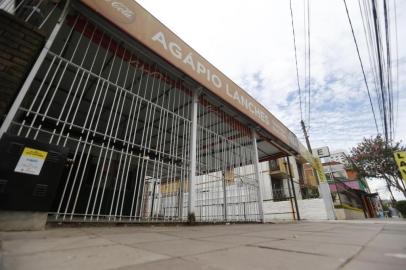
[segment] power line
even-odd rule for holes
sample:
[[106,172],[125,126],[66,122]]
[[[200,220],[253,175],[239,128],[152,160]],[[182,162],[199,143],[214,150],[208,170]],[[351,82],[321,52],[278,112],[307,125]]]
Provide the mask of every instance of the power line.
[[310,129],[310,121],[311,103],[311,54],[310,29],[310,2],[311,1],[307,0],[307,24],[308,44],[308,89],[308,129]]
[[398,121],[399,107],[399,63],[398,44],[398,34],[397,19],[397,15],[396,0],[393,0],[394,4],[394,15],[395,31],[395,35],[396,55],[396,100],[395,98],[396,104],[396,109],[394,133],[394,138]]
[[[361,16],[362,20],[364,33],[368,51],[369,60],[372,71],[373,76],[374,88],[378,105],[379,115],[381,119],[381,123],[383,123],[382,115],[383,115],[382,107],[382,103],[378,89],[379,88],[378,83],[378,74],[376,64],[376,59],[375,48],[374,43],[372,38],[371,21],[368,10],[369,6],[369,2],[364,1],[363,9],[361,6],[361,0],[359,0],[358,3]],[[382,129],[383,131],[383,124]]]
[[307,25],[306,27],[307,23],[306,18],[307,18],[306,7],[306,1],[303,1],[303,20],[304,32],[303,30],[304,38],[304,104],[305,102],[304,107],[305,115],[304,119],[306,120],[306,116],[308,104],[307,99],[307,97],[308,99],[306,90],[307,88],[307,54],[307,30],[306,32]]
[[298,67],[297,55],[296,40],[295,30],[294,26],[294,22],[292,6],[292,0],[290,0],[290,7],[291,21],[293,37],[294,48],[295,56],[296,72],[298,89],[299,93],[300,109],[301,120],[303,120],[302,104],[302,100],[300,83]]
[[[382,134],[383,132],[386,144],[391,144],[395,136],[398,113],[399,88],[398,51],[398,45],[396,9],[396,0],[393,1],[393,8],[390,0],[377,1],[375,0],[359,0],[359,6],[368,52],[371,67],[375,85],[376,100],[378,105]],[[394,82],[392,54],[392,21],[393,13],[394,11],[395,27],[396,75],[396,82]],[[396,98],[394,94],[394,85],[396,85]]]
[[[306,117],[306,108],[307,100],[309,105],[307,108],[309,111],[309,126],[310,124],[310,90],[309,91],[309,96],[306,101],[306,86],[307,70],[309,71],[308,84],[308,89],[310,89],[310,46],[309,13],[309,0],[307,0],[307,25],[308,29],[307,34],[307,41],[306,38],[306,2],[304,2],[304,23],[305,29],[304,33],[305,33],[304,37],[305,41],[305,74],[304,78],[305,84],[304,83],[305,97],[305,119]],[[296,35],[295,31],[294,22],[294,15],[292,5],[292,0],[290,0],[290,10],[292,30],[293,38],[295,59],[296,69],[296,75],[300,101],[300,107],[301,121],[300,121],[308,149],[311,154],[312,150],[311,148],[307,131],[304,122],[303,118],[302,105],[302,97],[300,84],[299,71],[297,57]]]
[[372,6],[374,25],[375,36],[377,49],[377,53],[379,73],[380,90],[382,99],[383,110],[384,130],[385,139],[386,145],[388,142],[388,132],[387,113],[387,109],[386,102],[384,81],[383,74],[383,69],[381,51],[379,24],[377,12],[377,8],[375,0],[372,0]]
[[389,7],[387,4],[387,0],[383,0],[384,10],[385,32],[386,47],[386,51],[387,57],[386,55],[387,73],[387,91],[389,111],[389,136],[391,142],[393,138],[393,107],[392,103],[393,99],[392,87],[391,70],[391,62],[390,41],[390,27],[388,19]]
[[349,13],[347,5],[346,0],[343,0],[345,7],[348,20],[350,25],[353,38],[356,48],[358,57],[363,75],[364,81],[367,91],[371,107],[377,132],[378,134],[379,132],[379,131],[375,113],[372,100],[371,97],[369,88],[365,72],[362,60],[360,54],[358,43],[355,35],[351,19]]

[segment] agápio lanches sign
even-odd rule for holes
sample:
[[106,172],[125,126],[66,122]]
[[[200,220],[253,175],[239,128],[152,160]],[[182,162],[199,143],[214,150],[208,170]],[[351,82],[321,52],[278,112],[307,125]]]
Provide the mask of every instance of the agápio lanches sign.
[[253,98],[195,51],[136,2],[132,0],[80,0],[87,6],[104,17],[125,32],[143,44],[201,84],[216,95],[253,120],[259,125],[289,146],[294,150],[299,151],[299,143],[295,135],[288,129],[266,109]]

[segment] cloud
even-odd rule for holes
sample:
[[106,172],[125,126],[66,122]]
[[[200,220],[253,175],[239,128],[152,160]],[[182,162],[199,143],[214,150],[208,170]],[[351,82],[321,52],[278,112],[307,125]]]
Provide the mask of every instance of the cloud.
[[[385,181],[383,181],[380,179],[368,179],[368,184],[370,188],[371,192],[378,192],[380,195],[381,199],[385,199],[390,200],[391,198],[390,192],[389,191],[386,186]],[[403,193],[394,188],[392,188],[392,192],[396,200],[404,200],[404,198]]]
[[[289,1],[235,1],[231,4],[225,1],[160,1],[144,1],[138,1],[149,10],[165,24],[222,71],[242,86],[289,126],[294,124],[288,116],[294,114],[300,117],[298,102],[292,100],[297,90],[289,7]],[[368,121],[372,128],[366,131],[373,130],[372,114],[365,110],[368,103],[366,92],[353,41],[342,1],[338,0],[330,1],[311,1],[311,12],[312,94],[311,121],[320,122],[320,118],[330,123],[328,108],[342,119],[346,121],[355,116],[354,111],[364,112],[371,115]],[[293,1],[301,83],[303,89],[304,54],[303,1]],[[347,1],[365,64],[368,60],[361,19],[359,15],[357,2]],[[406,38],[406,31],[399,26],[400,75],[406,71],[406,51],[401,47]],[[398,25],[404,25],[406,20],[404,16],[406,4],[398,2]],[[400,76],[400,89],[406,89],[406,78]],[[404,96],[399,98],[399,108],[404,105]],[[356,106],[349,106],[356,101],[360,103]],[[360,120],[365,121],[367,117],[361,116]],[[343,127],[350,123],[341,122]],[[341,110],[343,106],[351,111]],[[314,126],[313,131],[320,127]],[[352,122],[358,122],[354,118]]]
[[[209,61],[246,90],[276,116],[304,142],[300,124],[300,105],[297,85],[289,5],[289,1],[271,0],[231,1],[141,0],[141,4]],[[304,119],[309,127],[310,138],[313,148],[328,145],[331,149],[349,149],[365,137],[369,137],[376,134],[376,129],[349,25],[342,0],[311,0],[311,96],[310,119]],[[406,2],[397,0],[399,79],[399,91],[396,133],[396,140],[406,140],[406,78],[406,27]],[[372,98],[376,101],[372,72],[369,67],[369,58],[357,1],[347,1],[371,89]],[[292,0],[297,38],[297,48],[301,87],[304,94],[304,72],[305,34],[303,24],[303,1]],[[381,129],[378,107],[374,109]],[[302,112],[308,109],[306,103],[302,103]]]

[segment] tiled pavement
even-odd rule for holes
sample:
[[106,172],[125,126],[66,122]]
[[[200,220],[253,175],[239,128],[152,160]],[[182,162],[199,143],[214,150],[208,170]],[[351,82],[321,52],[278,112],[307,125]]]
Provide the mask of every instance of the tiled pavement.
[[294,224],[256,224],[189,226],[144,226],[110,227],[51,228],[44,231],[30,232],[0,232],[2,243],[0,262],[0,269],[28,269],[32,270],[39,269],[118,269],[122,270],[137,269],[208,269],[369,269],[406,269],[406,222],[305,222]]

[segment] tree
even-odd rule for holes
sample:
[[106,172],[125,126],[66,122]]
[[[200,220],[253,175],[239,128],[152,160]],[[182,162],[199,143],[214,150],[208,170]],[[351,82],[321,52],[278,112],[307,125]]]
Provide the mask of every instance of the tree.
[[406,196],[406,189],[397,167],[393,154],[396,151],[403,150],[404,152],[406,148],[399,142],[390,143],[386,144],[384,138],[380,135],[375,136],[377,137],[364,138],[362,142],[352,149],[349,157],[352,164],[353,169],[356,170],[360,177],[383,179],[392,195],[392,200],[394,200],[391,188],[394,188],[400,191]]
[[398,201],[396,204],[396,208],[402,215],[402,217],[406,218],[406,200],[401,200],[403,201]]

